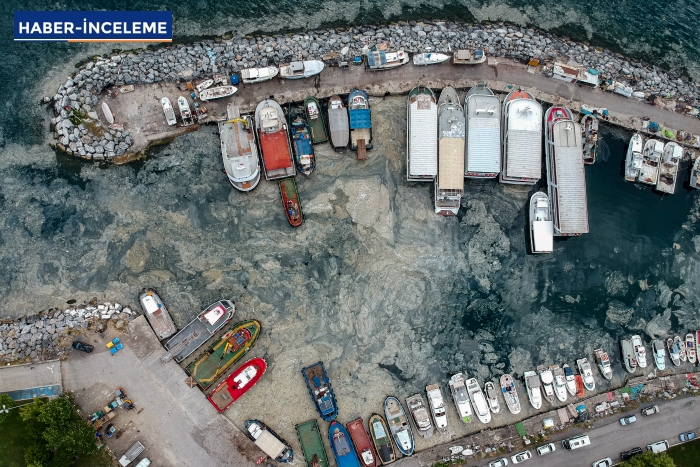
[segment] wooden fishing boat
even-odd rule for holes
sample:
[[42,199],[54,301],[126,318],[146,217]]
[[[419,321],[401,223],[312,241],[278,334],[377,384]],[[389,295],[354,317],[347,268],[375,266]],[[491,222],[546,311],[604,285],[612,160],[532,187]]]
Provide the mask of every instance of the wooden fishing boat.
[[267,67],[244,69],[240,71],[241,76],[243,83],[247,84],[263,82],[264,81],[270,80],[278,75],[279,71],[277,67],[271,66],[267,66]]
[[144,315],[155,333],[159,340],[163,340],[175,334],[177,330],[173,320],[163,302],[154,289],[148,288],[144,288],[139,295],[139,301],[143,310]]
[[264,452],[272,459],[278,462],[289,463],[293,461],[293,451],[290,445],[271,429],[259,420],[252,419],[246,421],[244,434],[250,439]]
[[301,371],[306,383],[308,391],[314,402],[317,411],[322,418],[327,421],[332,421],[337,417],[338,409],[334,393],[323,363],[319,361],[315,364],[301,369]]
[[200,93],[214,84],[214,80],[212,79],[207,79],[196,85],[196,90]]
[[340,423],[333,421],[329,428],[329,439],[336,461],[337,467],[361,467],[355,449],[347,431]]
[[388,425],[391,433],[398,449],[405,456],[409,456],[413,454],[415,445],[411,428],[404,410],[397,398],[390,396],[385,399],[384,407]]
[[581,127],[583,143],[583,158],[584,164],[589,165],[593,164],[595,161],[598,136],[598,132],[599,122],[596,116],[592,114],[585,114],[581,120]]
[[688,361],[692,364],[696,364],[696,351],[695,338],[693,333],[688,333],[686,336],[686,342],[685,340],[686,348],[686,352]]
[[307,467],[328,467],[329,463],[320,432],[316,419],[313,419],[295,426]]
[[378,458],[382,465],[387,465],[393,463],[396,459],[394,450],[387,425],[383,418],[377,414],[373,414],[369,419],[368,423],[370,435],[371,435],[375,449],[378,454]]
[[457,50],[453,57],[453,64],[458,65],[466,64],[467,65],[473,65],[482,63],[486,61],[486,56],[483,50],[479,49],[473,50],[473,54],[471,50]]
[[227,86],[222,86],[206,89],[201,92],[199,96],[201,100],[205,101],[227,97],[233,95],[237,91],[236,87],[229,85],[225,85]]
[[264,359],[257,357],[248,361],[238,368],[209,394],[207,398],[217,410],[219,412],[223,412],[256,384],[265,372],[267,365]]
[[665,144],[663,153],[659,167],[659,175],[656,186],[656,190],[663,193],[672,194],[675,192],[676,184],[680,163],[683,157],[683,148],[675,142],[671,141]]
[[696,189],[700,189],[700,157],[697,157],[694,162],[690,172],[690,187]]
[[407,53],[402,50],[394,52],[387,52],[386,48],[386,44],[379,44],[374,46],[366,53],[367,67],[372,70],[384,70],[394,68],[408,63],[410,59]]
[[194,124],[194,120],[187,99],[183,96],[178,96],[178,106],[182,121],[184,126],[189,126]]
[[608,354],[602,349],[597,349],[593,351],[599,366],[599,369],[604,378],[611,380],[612,378],[612,368],[610,360]]
[[260,145],[266,180],[275,180],[288,177],[296,176],[296,167],[293,160],[292,151],[287,130],[286,120],[281,107],[275,100],[267,99],[262,101],[257,105],[255,113],[255,124]]
[[303,222],[303,213],[297,190],[296,184],[293,178],[279,180],[279,189],[283,205],[288,222],[294,227],[300,226]]
[[414,423],[418,431],[418,434],[426,438],[430,438],[433,433],[433,426],[431,422],[431,418],[427,408],[421,395],[416,393],[415,395],[408,397],[406,400],[407,407],[413,418]]
[[372,138],[372,131],[371,114],[368,94],[361,90],[355,89],[350,92],[348,99],[349,126],[350,132],[350,144],[351,150],[356,151],[358,160],[365,160],[367,156],[365,151],[373,148]]
[[325,123],[321,109],[321,106],[318,100],[313,97],[309,97],[304,100],[304,109],[306,116],[306,120],[310,130],[312,142],[316,144],[322,143],[328,141],[328,136]]
[[354,445],[359,458],[360,464],[363,467],[377,467],[377,460],[378,458],[373,446],[370,438],[364,426],[362,419],[359,418],[347,424],[347,430]]
[[328,110],[329,128],[331,143],[334,149],[339,152],[345,151],[349,144],[349,121],[348,112],[342,100],[338,95],[334,95],[329,99]]
[[279,77],[287,79],[300,79],[309,77],[320,74],[323,70],[325,65],[324,65],[323,61],[317,60],[309,60],[307,61],[293,61],[289,63],[280,65],[279,68]]
[[298,171],[305,175],[309,176],[315,168],[315,156],[309,127],[304,117],[304,113],[296,109],[292,109],[289,114],[290,118],[290,133],[295,161]]

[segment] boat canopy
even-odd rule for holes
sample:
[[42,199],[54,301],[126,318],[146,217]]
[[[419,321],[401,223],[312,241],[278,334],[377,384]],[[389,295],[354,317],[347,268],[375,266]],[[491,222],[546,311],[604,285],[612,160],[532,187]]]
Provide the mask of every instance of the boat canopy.
[[159,305],[154,297],[150,295],[145,295],[142,300],[144,306],[146,310],[149,314],[153,314],[160,310],[160,305]]
[[367,129],[371,128],[371,118],[370,109],[350,109],[350,128],[354,130],[357,129]]
[[385,50],[375,50],[377,51],[372,51],[367,54],[368,65],[371,67],[381,66],[382,65],[386,65],[387,61],[386,52]]
[[467,136],[466,173],[499,173],[501,161],[500,153],[501,149],[500,138],[500,102],[498,96],[476,95],[468,96],[467,107]]
[[589,232],[585,173],[582,154],[581,133],[579,124],[569,121],[560,121],[555,123],[553,128],[554,150],[551,180],[556,184],[556,199],[551,201],[557,205],[558,229],[562,234],[580,234]]
[[215,325],[219,320],[226,312],[225,308],[221,305],[217,305],[215,308],[205,313],[204,317],[211,326]]
[[417,93],[414,97],[409,94],[409,125],[408,152],[409,164],[408,171],[410,176],[437,176],[437,106],[433,94],[429,90],[424,93]]
[[534,250],[537,252],[553,252],[553,225],[552,221],[533,221],[532,230],[534,245]]
[[286,446],[278,439],[268,431],[261,431],[259,437],[255,440],[255,444],[269,456],[274,459],[275,459],[282,455],[286,449]]
[[264,131],[268,131],[270,129],[279,128],[279,121],[276,110],[272,107],[267,106],[260,111],[261,117],[262,127]]
[[528,99],[517,99],[508,103],[506,109],[507,116],[506,121],[507,143],[504,149],[506,160],[506,176],[516,178],[540,179],[542,171],[541,163],[542,157],[542,106],[534,100]]
[[461,138],[441,138],[439,141],[439,153],[438,188],[448,190],[457,190],[462,191],[464,188],[464,140]]

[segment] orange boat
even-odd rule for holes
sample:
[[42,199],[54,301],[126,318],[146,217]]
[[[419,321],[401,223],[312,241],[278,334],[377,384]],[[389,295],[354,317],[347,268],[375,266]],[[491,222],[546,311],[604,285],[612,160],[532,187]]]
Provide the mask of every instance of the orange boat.
[[303,222],[303,214],[296,185],[293,178],[279,180],[279,187],[282,200],[288,222],[294,227],[300,226]]
[[246,362],[221,383],[216,388],[207,398],[217,410],[219,412],[223,412],[256,384],[265,372],[267,364],[264,359],[257,357]]
[[575,375],[576,389],[576,394],[579,398],[584,396],[584,386],[582,377],[580,374],[576,374],[578,375]]
[[362,419],[359,418],[347,424],[347,430],[354,445],[357,453],[360,459],[361,466],[366,467],[377,467],[377,456],[369,436],[364,427]]

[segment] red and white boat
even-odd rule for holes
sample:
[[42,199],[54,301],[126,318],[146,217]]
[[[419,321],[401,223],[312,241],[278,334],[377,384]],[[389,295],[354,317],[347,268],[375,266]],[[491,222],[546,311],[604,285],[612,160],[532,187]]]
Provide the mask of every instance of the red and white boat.
[[248,361],[236,370],[220,384],[216,388],[207,398],[217,410],[219,412],[223,412],[256,384],[265,372],[267,365],[264,359],[257,357]]
[[377,467],[377,456],[375,450],[361,418],[359,418],[347,424],[347,430],[354,445],[362,467]]
[[255,125],[260,145],[265,176],[267,180],[275,180],[288,177],[296,176],[296,167],[292,157],[292,151],[289,138],[286,120],[282,109],[277,102],[271,99],[262,100],[257,106],[255,113]]

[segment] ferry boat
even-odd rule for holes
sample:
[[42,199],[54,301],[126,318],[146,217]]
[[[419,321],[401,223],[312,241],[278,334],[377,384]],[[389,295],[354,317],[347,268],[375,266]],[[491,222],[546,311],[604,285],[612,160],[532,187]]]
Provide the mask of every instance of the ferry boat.
[[642,136],[638,133],[635,133],[631,138],[628,147],[625,162],[625,180],[635,182],[639,174],[641,167],[642,169],[643,154],[642,154],[644,145]]
[[551,370],[543,365],[537,366],[537,371],[539,375],[542,382],[542,394],[545,400],[551,403],[554,403],[555,397],[553,383],[553,374]]
[[171,126],[176,125],[177,123],[176,117],[171,103],[168,97],[164,97],[161,99],[161,103],[168,125]]
[[236,370],[213,390],[207,397],[219,413],[223,412],[227,409],[237,400],[254,386],[265,373],[267,366],[266,362],[263,358],[256,357],[246,362]]
[[646,350],[640,336],[638,335],[633,335],[631,338],[631,343],[639,368],[646,368],[647,364],[646,354]]
[[343,101],[338,95],[334,95],[329,99],[328,110],[329,128],[331,143],[332,147],[337,151],[342,152],[349,146],[349,122],[347,108],[344,106]]
[[242,82],[246,84],[258,83],[270,80],[277,76],[279,71],[277,67],[271,66],[265,67],[245,69],[240,71]]
[[436,429],[445,434],[448,425],[445,405],[442,393],[439,384],[433,384],[426,387],[426,391],[429,405],[431,409],[431,413],[434,420]]
[[457,50],[453,57],[453,65],[473,65],[482,63],[486,61],[486,55],[483,50],[479,49],[473,50],[473,54],[471,50]]
[[378,458],[373,446],[372,442],[364,426],[362,419],[359,418],[353,421],[352,421],[347,424],[347,429],[359,459],[360,465],[363,467],[377,467]]
[[228,97],[232,95],[237,91],[236,87],[229,85],[224,86],[220,86],[206,89],[199,93],[199,99],[203,101],[207,101],[217,99]]
[[554,392],[558,400],[564,403],[567,399],[566,379],[564,370],[558,365],[552,365],[549,367],[552,372],[554,381],[553,382]]
[[254,345],[259,335],[261,328],[260,322],[256,320],[249,320],[238,323],[210,346],[184,369],[197,383],[204,391],[208,388],[234,364],[242,358]]
[[304,100],[304,109],[308,125],[311,133],[311,138],[314,145],[328,141],[328,137],[325,123],[321,109],[321,105],[318,100],[313,97],[309,97]]
[[432,182],[437,174],[438,150],[437,140],[438,120],[437,106],[434,93],[428,88],[421,85],[412,89],[408,96],[407,105],[407,181],[428,181]]
[[685,343],[679,336],[675,336],[674,339],[674,343],[679,350],[679,357],[682,362],[686,362],[687,358],[687,351]]
[[595,381],[593,375],[591,366],[586,357],[577,360],[577,365],[584,385],[587,390],[591,391],[595,391]]
[[441,91],[438,103],[438,172],[435,181],[434,193],[435,197],[435,214],[450,216],[457,215],[464,190],[464,180],[463,176],[464,170],[465,130],[465,116],[457,93],[454,88],[448,86]]
[[655,139],[648,139],[644,145],[642,164],[639,173],[637,180],[638,182],[650,185],[656,186],[658,180],[659,170],[659,166],[664,147],[663,143]]
[[338,409],[336,399],[330,382],[323,364],[320,360],[315,364],[301,369],[301,371],[306,383],[309,392],[315,405],[317,411],[322,419],[329,422],[335,420],[338,413]]
[[542,171],[542,148],[543,114],[542,107],[528,91],[516,90],[509,93],[504,100],[502,112],[503,123],[502,146],[502,168],[499,178],[500,182],[506,184],[518,184],[533,185],[537,183],[541,177]]
[[694,162],[692,168],[690,172],[690,188],[700,189],[700,157],[697,157]]
[[382,465],[387,465],[393,463],[396,459],[388,428],[383,418],[377,414],[373,414],[370,418],[368,422],[369,429],[376,452]]
[[597,117],[592,114],[585,114],[581,120],[581,125],[583,144],[583,160],[584,164],[589,165],[594,164],[596,157],[596,150],[597,146],[599,122]]
[[182,121],[184,126],[189,126],[195,123],[194,122],[188,102],[184,96],[178,96],[178,106]]
[[389,428],[397,447],[404,456],[409,456],[413,454],[414,450],[414,441],[412,431],[403,408],[400,403],[395,397],[390,396],[386,398],[384,405],[385,414]]
[[234,188],[243,192],[251,191],[259,184],[261,173],[253,121],[251,115],[240,116],[238,105],[228,104],[227,109],[228,121],[218,123],[222,157],[225,172],[229,181]]
[[177,363],[181,362],[201,346],[227,323],[230,321],[235,311],[235,307],[234,303],[228,300],[220,300],[209,306],[184,328],[166,342],[164,346],[168,353],[166,357],[173,358]]
[[338,467],[361,467],[353,444],[346,429],[341,424],[336,421],[330,423],[329,432],[329,438],[332,450]]
[[378,44],[371,48],[366,54],[367,68],[374,70],[384,70],[394,68],[405,64],[409,62],[409,55],[402,50],[395,52],[386,52],[386,44]]
[[462,373],[457,373],[450,378],[449,385],[454,403],[457,409],[457,411],[461,419],[465,423],[470,423],[473,414],[466,386],[466,379]]
[[681,362],[680,357],[680,349],[679,340],[678,342],[671,338],[667,338],[667,345],[669,352],[669,357],[673,365],[680,366]]
[[546,142],[545,146],[547,171],[548,193],[552,207],[554,236],[576,236],[589,232],[585,173],[583,161],[580,125],[572,120],[573,116],[570,110],[563,106],[554,106],[547,110],[545,115],[546,127]]
[[280,194],[287,219],[290,225],[294,227],[299,227],[303,222],[303,212],[295,181],[293,178],[287,178],[278,181]]
[[663,341],[658,339],[652,341],[652,351],[654,359],[655,364],[658,370],[661,371],[665,370],[665,360],[666,352]]
[[372,133],[371,114],[368,95],[362,90],[355,89],[349,93],[348,99],[349,127],[350,133],[350,144],[351,150],[356,151],[358,160],[366,160],[366,150],[372,149]]
[[308,78],[312,76],[320,74],[323,70],[325,65],[322,60],[310,60],[306,61],[293,61],[289,63],[280,65],[279,70],[279,77],[287,79],[297,79]]
[[329,467],[328,459],[318,425],[316,418],[295,426],[307,467]]
[[431,438],[434,431],[430,415],[422,397],[420,394],[416,394],[407,398],[406,402],[408,409],[412,416],[419,435],[420,435],[427,439]]
[[603,349],[595,349],[594,352],[595,358],[598,363],[599,370],[604,378],[610,380],[612,379],[612,368],[609,356]]
[[293,110],[290,114],[291,125],[290,130],[295,161],[298,171],[304,175],[309,176],[315,168],[315,156],[309,128],[301,112]]
[[515,415],[520,413],[521,409],[517,392],[514,381],[511,374],[503,374],[500,378],[500,384],[502,393],[505,399],[506,405],[511,413]]
[[487,402],[490,409],[492,413],[500,413],[500,404],[498,398],[498,392],[496,391],[494,383],[489,381],[484,384],[484,390]]
[[575,375],[572,368],[566,363],[561,366],[564,371],[566,383],[566,388],[569,394],[573,396],[576,395],[576,386]]
[[685,342],[686,348],[686,352],[688,361],[692,364],[696,364],[696,352],[695,339],[693,333],[687,333]]
[[467,389],[475,414],[482,424],[488,424],[491,420],[491,415],[489,407],[483,392],[476,379],[477,378],[471,378],[466,381]]
[[584,384],[582,376],[580,374],[576,374],[578,375],[575,375],[576,389],[576,396],[580,398],[584,397]]
[[265,176],[266,180],[275,180],[288,177],[292,177],[296,175],[295,165],[292,158],[292,152],[288,134],[286,121],[282,110],[278,103],[270,99],[262,100],[257,106],[255,113],[255,125],[260,146]]
[[289,463],[293,461],[293,451],[290,445],[271,429],[266,426],[263,422],[253,419],[245,421],[245,434],[250,439],[266,454],[272,459],[278,462]]
[[683,150],[681,146],[672,141],[665,144],[663,153],[659,167],[659,176],[656,186],[656,190],[663,193],[674,194],[675,190],[677,177],[680,163],[683,157]]
[[542,406],[541,382],[538,374],[534,371],[525,371],[524,376],[525,384],[529,400],[534,409],[539,410]]
[[635,372],[638,365],[637,358],[631,340],[627,339],[621,339],[621,355],[625,367],[628,372],[633,373]]
[[549,253],[553,252],[553,226],[550,202],[546,193],[538,191],[534,193],[530,200],[530,207],[529,211],[530,217],[530,239],[531,253],[536,254]]
[[207,79],[196,85],[196,91],[200,93],[214,84],[214,80],[212,79]]
[[159,296],[155,290],[151,288],[144,288],[139,295],[139,301],[143,310],[144,315],[159,340],[163,340],[175,334],[177,330],[175,325],[167,309]]
[[442,63],[450,59],[450,55],[439,53],[419,53],[412,56],[413,66],[423,66]]
[[464,177],[469,178],[496,178],[501,171],[501,150],[500,139],[501,133],[500,129],[501,123],[500,109],[501,105],[499,98],[483,83],[479,83],[468,91],[465,100],[466,138],[465,167]]

